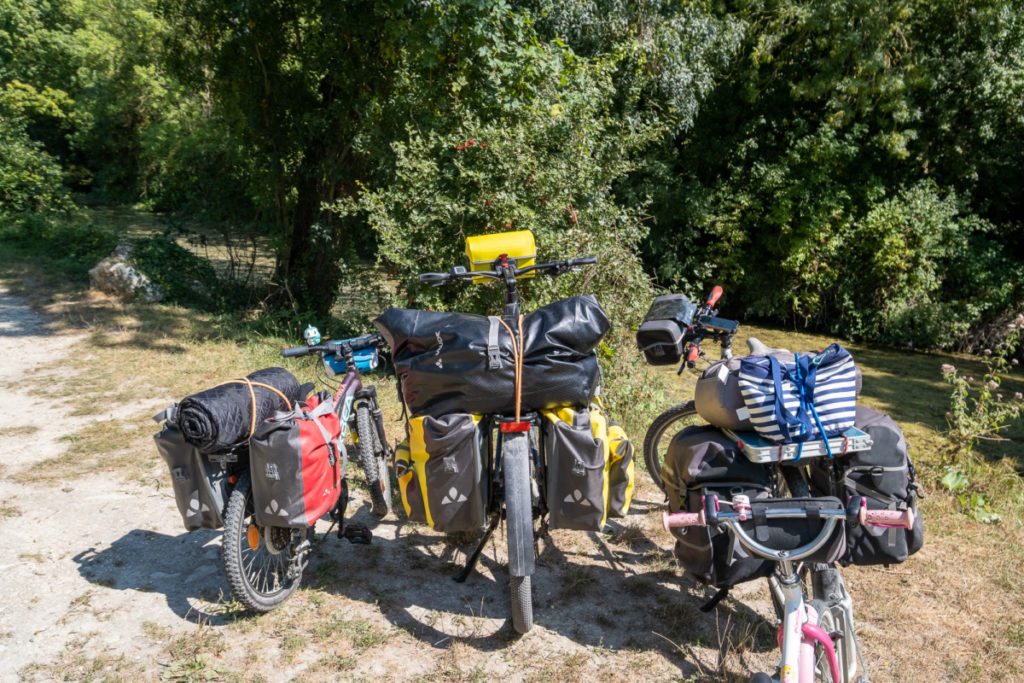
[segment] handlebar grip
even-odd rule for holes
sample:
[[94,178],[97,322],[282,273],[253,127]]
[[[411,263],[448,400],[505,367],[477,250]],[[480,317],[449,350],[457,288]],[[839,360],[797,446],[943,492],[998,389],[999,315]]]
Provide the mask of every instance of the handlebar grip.
[[592,255],[573,259],[569,259],[566,264],[570,267],[581,265],[597,264],[597,257]]
[[429,272],[427,273],[422,273],[417,276],[419,282],[424,283],[431,284],[445,282],[448,278],[448,273],[433,273]]
[[663,512],[662,519],[664,529],[667,531],[674,527],[701,526],[706,524],[706,518],[703,510],[697,513],[681,512],[675,513]]
[[281,355],[284,357],[297,357],[306,355],[310,353],[311,347],[307,346],[303,346],[301,347],[297,347],[287,348],[281,351]]
[[912,528],[914,521],[914,514],[913,509],[909,509],[901,511],[891,510],[868,510],[866,506],[862,506],[859,515],[859,520],[862,525],[870,525],[878,527],[891,528],[895,527],[908,529]]
[[717,302],[722,295],[723,291],[722,286],[715,286],[712,291],[706,303],[707,307],[713,307]]

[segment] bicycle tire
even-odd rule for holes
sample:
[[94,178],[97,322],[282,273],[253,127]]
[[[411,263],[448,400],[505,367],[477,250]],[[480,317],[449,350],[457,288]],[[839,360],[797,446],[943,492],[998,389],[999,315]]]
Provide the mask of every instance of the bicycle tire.
[[301,558],[292,553],[295,546],[304,539],[307,532],[289,529],[278,529],[269,533],[288,534],[288,541],[274,553],[268,545],[267,529],[258,525],[255,519],[250,477],[246,473],[240,476],[230,495],[225,516],[220,556],[233,598],[251,612],[266,613],[281,605],[300,584],[302,571]]
[[385,449],[377,430],[368,405],[361,402],[356,409],[356,432],[353,436],[359,461],[364,472],[371,501],[371,512],[381,519],[392,511],[392,501],[388,459],[385,454]]
[[[817,625],[828,634],[839,633],[839,643],[834,642],[838,639],[832,639],[839,667],[840,677],[845,670],[842,648],[840,644],[844,636],[840,623],[829,607],[823,600],[810,600],[809,605],[814,608],[818,615]],[[832,675],[824,649],[820,644],[816,643],[814,647],[814,661],[815,665],[814,680],[823,683],[842,683],[842,681],[834,681]]]
[[506,516],[506,532],[508,547],[508,564],[510,576],[510,597],[513,627],[517,633],[524,634],[531,630],[533,622],[532,587],[531,576],[535,569],[533,526],[533,513],[528,446],[528,436],[524,433],[512,433],[505,435],[502,445],[502,455]]
[[670,407],[653,420],[645,435],[643,447],[644,461],[649,474],[654,483],[663,491],[665,487],[661,477],[661,470],[669,444],[677,432],[686,427],[701,424],[708,424],[698,416],[694,401],[690,400]]

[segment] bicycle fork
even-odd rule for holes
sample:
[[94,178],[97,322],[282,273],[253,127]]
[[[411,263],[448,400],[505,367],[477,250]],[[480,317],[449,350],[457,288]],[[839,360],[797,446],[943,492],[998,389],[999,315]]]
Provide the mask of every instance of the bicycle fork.
[[818,615],[815,609],[804,600],[799,577],[794,570],[792,562],[782,560],[779,564],[779,585],[783,599],[783,620],[778,633],[781,656],[779,671],[779,683],[813,683],[815,679],[815,645],[820,644],[824,651],[833,680],[838,683],[845,680],[841,677],[834,644],[830,635],[818,626]]

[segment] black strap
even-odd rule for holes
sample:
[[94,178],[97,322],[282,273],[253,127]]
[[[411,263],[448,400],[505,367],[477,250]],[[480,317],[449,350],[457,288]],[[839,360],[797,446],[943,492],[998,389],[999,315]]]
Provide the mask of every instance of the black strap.
[[761,543],[767,543],[770,539],[769,529],[767,525],[767,511],[764,505],[752,507],[752,512],[755,528],[755,538]]

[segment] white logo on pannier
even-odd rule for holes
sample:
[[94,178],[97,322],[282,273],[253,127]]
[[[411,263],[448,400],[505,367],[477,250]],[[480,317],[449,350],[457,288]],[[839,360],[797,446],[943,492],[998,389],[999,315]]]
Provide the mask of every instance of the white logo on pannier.
[[189,517],[205,512],[209,512],[211,508],[207,504],[203,503],[199,500],[199,491],[194,491],[190,499],[189,510]]
[[280,480],[280,478],[277,464],[269,462],[265,464],[265,479]]
[[563,502],[572,503],[587,507],[593,507],[593,504],[587,499],[583,495],[579,489],[574,489],[572,493],[566,496]]
[[279,506],[278,502],[276,500],[272,499],[265,510],[266,514],[274,514],[278,515],[282,517],[287,517],[288,515],[287,511]]
[[452,487],[442,501],[443,505],[449,504],[465,502],[468,500],[466,495],[459,493],[455,487]]

